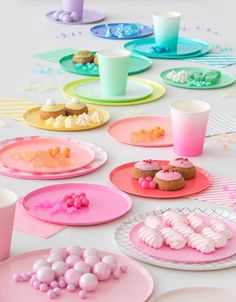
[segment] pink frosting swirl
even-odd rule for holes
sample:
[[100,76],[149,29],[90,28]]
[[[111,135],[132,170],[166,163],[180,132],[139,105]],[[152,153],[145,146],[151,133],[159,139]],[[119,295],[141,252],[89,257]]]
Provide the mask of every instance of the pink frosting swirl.
[[169,211],[164,212],[162,215],[163,222],[168,226],[172,226],[172,228],[174,224],[179,223],[183,223],[184,225],[185,221],[185,220],[183,216],[179,213],[172,210],[167,210]]
[[193,166],[192,162],[191,162],[186,158],[177,158],[169,162],[170,165],[175,167],[182,168],[192,168]]
[[136,163],[135,164],[135,168],[137,168],[141,170],[151,171],[152,170],[158,170],[158,171],[162,169],[161,166],[155,161],[150,159],[148,160],[143,160]]
[[160,232],[161,235],[164,239],[165,244],[169,246],[171,249],[175,249],[177,250],[181,249],[185,247],[187,242],[185,238],[180,234],[174,230],[174,229],[170,227],[165,227],[167,228],[163,228]]
[[193,233],[195,234],[190,235],[190,236],[188,239],[188,246],[199,251],[203,253],[210,253],[214,251],[215,249],[215,245],[214,241],[213,241],[206,237],[201,234]]
[[178,222],[174,224],[173,227],[176,231],[182,235],[185,239],[188,239],[194,232],[194,230],[190,227],[187,225],[183,223]]
[[158,171],[155,175],[155,177],[161,180],[168,181],[180,180],[182,177],[182,175],[180,173],[173,169],[174,170],[169,169],[165,169],[165,170]]
[[200,233],[202,229],[206,226],[202,218],[196,214],[192,213],[187,217],[187,221],[188,220],[190,226],[195,232]]
[[216,248],[218,248],[226,246],[227,242],[227,238],[223,235],[219,233],[218,233],[211,227],[206,227],[202,229],[202,234],[206,237],[212,240],[215,244]]
[[160,248],[163,244],[163,239],[161,235],[151,228],[146,226],[144,226],[139,229],[138,233],[140,240],[144,242],[148,245],[154,248]]
[[211,219],[209,223],[209,224],[216,232],[221,234],[227,238],[227,239],[231,239],[233,236],[232,232],[228,226],[221,221],[217,219]]

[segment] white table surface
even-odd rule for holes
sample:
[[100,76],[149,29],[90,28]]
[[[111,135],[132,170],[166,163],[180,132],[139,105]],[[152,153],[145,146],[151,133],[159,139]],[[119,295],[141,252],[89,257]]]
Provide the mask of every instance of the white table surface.
[[[98,49],[121,48],[124,42],[102,39],[92,36],[89,31],[91,25],[75,26],[64,26],[48,22],[45,17],[46,12],[60,7],[60,1],[20,0],[12,0],[1,3],[2,10],[0,22],[0,53],[0,98],[19,98],[42,102],[51,96],[62,103],[66,99],[59,89],[42,93],[35,91],[20,91],[27,80],[37,83],[46,83],[53,80],[57,81],[61,86],[71,81],[82,77],[64,72],[58,76],[34,74],[32,70],[36,62],[46,66],[56,67],[56,64],[33,58],[32,55],[39,53],[66,47],[71,47],[81,49]],[[212,0],[189,1],[177,0],[162,1],[150,0],[86,0],[85,5],[89,8],[95,8],[108,13],[107,22],[126,21],[131,21],[151,24],[151,12],[161,10],[174,10],[182,12],[182,26],[186,26],[186,31],[182,35],[207,41],[214,46],[218,44],[222,47],[236,47],[233,30],[235,26],[235,0],[216,1]],[[102,168],[95,172],[78,178],[56,181],[21,180],[0,176],[0,186],[13,190],[20,196],[42,186],[59,183],[65,183],[73,181],[111,185],[108,179],[109,172],[119,164],[131,161],[147,158],[168,159],[174,157],[172,147],[164,148],[139,148],[121,144],[110,138],[106,132],[106,126],[92,131],[69,133],[48,132],[33,128],[16,121],[6,120],[6,127],[0,129],[0,140],[25,135],[47,135],[76,138],[99,144],[107,150],[109,155],[109,161]],[[158,207],[181,206],[196,206],[211,207],[211,203],[195,202],[187,198],[175,200],[150,200],[133,196],[133,209],[124,217],[113,222],[99,226],[71,228],[69,227],[48,239],[43,239],[22,233],[14,232],[12,247],[12,255],[16,255],[27,251],[62,245],[77,244],[88,247],[94,247],[116,253],[121,253],[113,238],[114,231],[120,222],[135,214]],[[167,85],[167,95],[159,101],[143,105],[127,107],[103,107],[111,113],[111,122],[131,115],[132,110],[141,110],[143,114],[167,115],[170,102],[176,99],[198,99],[208,102],[212,107],[212,113],[227,113],[236,117],[235,106],[235,97],[220,98],[218,90],[203,91],[178,89]],[[196,286],[207,286],[231,288],[235,288],[235,280],[236,268],[209,272],[192,272],[172,270],[143,264],[153,277],[155,285],[154,295],[178,288]],[[232,145],[226,153],[216,142],[215,138],[206,138],[204,154],[200,157],[193,158],[194,163],[209,171],[213,175],[235,178],[236,148]],[[165,69],[176,66],[204,66],[185,61],[171,60],[153,60],[153,68],[137,76],[157,81],[161,83],[160,72]],[[55,39],[60,32],[68,33],[81,30],[83,35],[74,38]],[[236,72],[236,65],[224,69],[228,71]],[[231,91],[232,86],[221,91]],[[211,31],[218,31],[218,36]],[[201,27],[198,31],[195,26]]]

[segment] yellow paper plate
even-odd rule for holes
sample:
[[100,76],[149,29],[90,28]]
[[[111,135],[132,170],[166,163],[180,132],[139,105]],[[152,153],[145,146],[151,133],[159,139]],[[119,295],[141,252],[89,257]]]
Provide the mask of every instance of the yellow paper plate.
[[109,121],[110,117],[110,115],[107,111],[92,106],[88,106],[88,110],[90,114],[96,111],[103,115],[103,122],[99,124],[95,123],[90,123],[89,125],[85,126],[79,126],[72,128],[69,129],[65,128],[53,128],[55,127],[45,125],[45,121],[40,118],[40,110],[41,106],[40,106],[29,109],[25,112],[23,116],[24,121],[29,125],[33,127],[42,129],[46,130],[57,131],[63,131],[67,132],[74,131],[80,131],[92,129],[100,127]]
[[78,86],[84,83],[98,80],[99,78],[95,77],[93,78],[89,77],[84,79],[74,81],[67,84],[67,85],[63,87],[63,91],[65,95],[71,98],[72,97],[79,97],[82,102],[89,103],[98,105],[113,106],[127,106],[141,104],[148,103],[159,99],[164,95],[166,91],[164,87],[156,82],[136,77],[130,77],[128,78],[136,81],[150,85],[153,89],[153,93],[147,97],[134,101],[124,101],[116,102],[100,101],[96,101],[94,100],[81,98],[76,94],[75,89]]

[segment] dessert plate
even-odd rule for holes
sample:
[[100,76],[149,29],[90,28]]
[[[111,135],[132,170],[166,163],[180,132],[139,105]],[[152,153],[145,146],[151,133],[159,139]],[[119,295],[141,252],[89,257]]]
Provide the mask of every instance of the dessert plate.
[[[117,40],[121,40],[134,39],[148,36],[152,34],[153,34],[153,27],[146,25],[135,23],[108,23],[106,24],[102,24],[95,26],[90,29],[90,32],[94,35],[101,38],[112,39]],[[132,26],[138,26],[139,30],[136,32],[130,35],[126,35],[121,37],[116,36],[115,34],[118,26],[122,26],[123,25],[125,29],[126,28]],[[111,34],[112,35],[106,36],[106,33],[108,28],[109,27]]]
[[100,81],[97,77],[96,79],[92,78],[80,80],[80,82],[74,90],[77,95],[81,98],[90,100],[108,102],[115,102],[120,101],[125,102],[137,100],[147,97],[152,94],[153,90],[153,89],[150,85],[143,83],[137,82],[134,80],[131,79],[133,78],[128,79],[127,85],[126,94],[121,96],[104,96],[102,92],[101,91]]
[[195,302],[220,302],[224,301],[231,302],[235,302],[236,300],[236,291],[234,290],[220,288],[202,287],[191,287],[189,288],[182,288],[164,293],[150,300],[150,302],[190,302],[188,301]]
[[232,85],[236,80],[236,76],[228,72],[222,71],[221,72],[221,77],[217,83],[209,86],[199,86],[201,87],[195,86],[190,86],[186,84],[188,83],[178,83],[171,81],[167,79],[167,74],[172,71],[178,72],[182,70],[184,70],[189,73],[200,72],[206,73],[210,70],[214,70],[209,68],[189,67],[177,67],[179,68],[174,68],[163,71],[160,75],[164,82],[168,84],[169,85],[181,88],[192,89],[197,89],[199,90],[223,88]]
[[[138,234],[139,229],[144,225],[143,221],[137,224],[130,230],[129,236],[131,243],[138,249],[142,252],[154,258],[172,262],[183,263],[205,263],[209,262],[218,261],[227,258],[236,254],[236,225],[224,220],[224,222],[229,226],[233,233],[233,239],[229,240],[226,246],[221,248],[216,249],[214,252],[208,254],[204,254],[194,249],[190,248],[186,246],[186,247],[180,250],[175,250],[165,245],[158,249],[153,248],[148,245],[140,240]],[[210,217],[201,215],[202,218],[207,222]]]
[[[141,104],[148,103],[159,99],[164,95],[166,91],[164,87],[157,83],[153,81],[147,80],[145,79],[132,77],[132,80],[138,82],[147,84],[151,86],[153,90],[153,93],[149,96],[139,100],[125,102],[123,101],[117,102],[97,101],[90,99],[85,99],[81,98],[81,101],[98,105],[119,106],[127,106]],[[63,87],[63,92],[69,97],[79,97],[77,93],[76,94],[76,89],[79,85],[80,87],[81,82],[92,81],[89,79],[85,79],[81,80],[77,80],[67,84],[67,85]],[[92,78],[93,80],[97,80],[97,78]]]
[[[26,179],[52,180],[53,179],[63,179],[77,177],[86,174],[88,174],[98,169],[106,163],[107,159],[107,155],[106,151],[99,146],[83,141],[78,140],[74,140],[70,138],[63,138],[66,140],[71,140],[77,143],[87,147],[95,152],[95,157],[93,161],[88,165],[77,170],[63,173],[46,173],[42,174],[36,173],[31,173],[10,169],[4,166],[0,162],[0,175],[2,175],[15,178]],[[0,148],[12,143],[20,141],[26,141],[36,139],[42,137],[36,136],[30,136],[26,137],[19,137],[7,140],[1,141],[0,144]],[[47,137],[50,139],[52,137]]]
[[[177,198],[195,194],[205,189],[210,186],[211,182],[211,177],[208,172],[196,166],[197,172],[195,178],[187,181],[184,188],[176,191],[162,191],[157,189],[151,190],[153,189],[142,189],[139,184],[137,180],[132,178],[132,171],[133,167],[136,162],[132,162],[119,166],[112,170],[109,176],[112,183],[121,190],[134,195],[148,198],[161,199],[166,199]],[[169,164],[167,160],[158,160],[158,162],[163,169],[165,167]]]
[[[209,43],[202,41],[194,39],[184,38],[186,37],[180,37],[179,40],[179,44],[182,45],[186,45],[183,47],[190,47],[192,50],[192,53],[186,54],[185,55],[183,51],[178,53],[171,52],[159,53],[150,50],[151,47],[155,46],[155,38],[146,38],[128,42],[123,46],[127,49],[133,52],[144,55],[151,58],[172,59],[184,59],[201,56],[211,51],[211,46]],[[194,48],[195,50],[194,52],[193,50]]]
[[[98,286],[95,292],[88,296],[88,301],[99,302],[110,302],[131,301],[140,302],[147,301],[153,290],[153,279],[146,269],[141,266],[141,265],[125,256],[121,256],[109,253],[109,255],[112,255],[121,263],[128,266],[128,270],[126,274],[122,274],[122,278],[119,280],[111,279],[105,282],[99,282]],[[49,300],[46,294],[36,290],[30,286],[28,282],[16,283],[14,282],[12,277],[14,273],[21,272],[27,272],[32,270],[32,263],[47,254],[49,250],[39,250],[37,251],[33,251],[12,257],[7,260],[0,263],[0,278],[2,282],[0,284],[0,301],[9,302],[17,301],[32,302],[48,302]],[[70,293],[66,290],[62,290],[62,293],[59,299],[62,302],[77,302],[81,299],[78,298],[78,293]],[[107,252],[101,252],[102,255],[107,255]],[[142,284],[142,286],[137,286],[137,284]]]
[[[81,64],[83,65],[72,63],[72,58],[74,54],[73,54],[62,57],[59,62],[59,63],[63,70],[67,71],[67,72],[88,76],[99,76],[99,71],[98,69],[94,70],[93,68],[88,68],[88,64]],[[131,75],[143,72],[144,71],[151,67],[152,63],[151,59],[148,58],[144,56],[133,54],[130,58],[129,66],[129,70],[128,74]],[[93,52],[94,54],[97,52]]]
[[105,110],[96,108],[92,106],[87,106],[88,108],[89,113],[93,113],[96,111],[101,115],[103,119],[101,123],[94,123],[90,122],[90,124],[86,126],[78,126],[71,128],[54,128],[53,126],[49,126],[45,124],[45,121],[40,118],[40,108],[42,107],[38,106],[40,107],[35,107],[28,110],[24,113],[23,118],[26,123],[31,126],[37,128],[44,129],[44,130],[69,132],[72,131],[79,131],[88,130],[100,127],[109,121],[110,117],[110,114],[106,111]]
[[81,20],[77,22],[66,22],[58,21],[53,19],[53,14],[57,11],[55,10],[50,12],[46,14],[46,17],[52,22],[60,24],[75,25],[82,24],[86,24],[95,23],[104,20],[107,16],[108,15],[103,12],[101,12],[96,10],[88,9],[84,9],[83,11],[83,15]]
[[[63,184],[47,186],[33,191],[23,197],[22,202],[23,208],[31,215],[46,222],[64,225],[93,225],[105,223],[116,219],[122,216],[130,210],[132,206],[132,200],[128,195],[116,189],[100,185],[80,183],[66,183],[68,184]],[[83,207],[78,211],[72,214],[65,213],[64,211],[60,211],[56,214],[52,214],[49,209],[47,209],[40,207],[40,203],[46,200],[53,202],[58,200],[67,194],[71,193],[84,192],[90,202],[87,208]]]
[[[158,147],[171,146],[173,143],[172,135],[172,131],[170,119],[166,117],[156,116],[138,116],[136,117],[124,118],[113,123],[108,126],[108,133],[119,142],[126,144],[144,147]],[[143,129],[153,128],[159,126],[165,130],[165,135],[160,137],[155,141],[135,143],[131,142],[130,136],[132,131],[137,131]]]
[[[71,171],[76,170],[91,163],[94,159],[95,155],[93,150],[74,141],[70,141],[62,138],[54,138],[40,138],[31,140],[15,142],[4,147],[0,150],[0,158],[1,164],[11,169],[14,169],[20,171],[34,173],[63,173]],[[70,148],[70,153],[69,164],[64,165],[60,164],[55,167],[35,166],[35,162],[30,159],[26,153],[31,152],[46,151],[51,148],[53,149],[57,147],[60,147],[62,151],[66,147]],[[19,154],[23,154],[26,159],[19,158]]]

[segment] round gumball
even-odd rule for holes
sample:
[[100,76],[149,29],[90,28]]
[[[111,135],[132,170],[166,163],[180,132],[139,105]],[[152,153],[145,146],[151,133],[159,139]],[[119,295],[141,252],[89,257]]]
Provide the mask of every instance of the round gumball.
[[69,267],[70,268],[72,268],[79,260],[80,262],[80,257],[77,255],[69,255],[66,259],[65,261],[66,263]]
[[56,293],[52,290],[50,290],[47,292],[47,296],[51,299],[55,299],[57,297]]
[[151,189],[155,189],[156,187],[156,183],[154,181],[150,181],[152,182],[149,182],[149,188]]
[[67,287],[67,291],[72,292],[73,292],[77,289],[76,288],[73,284],[68,284]]
[[[67,206],[68,207],[73,207],[74,205],[74,200],[71,198],[69,198],[69,200],[68,198],[66,202]],[[66,22],[68,21],[63,21]]]
[[38,281],[45,283],[49,283],[54,280],[55,276],[54,272],[53,271],[50,267],[46,266],[44,267],[42,267],[38,269],[37,273],[37,277]]
[[63,280],[59,280],[58,283],[59,288],[61,288],[62,289],[66,287],[66,282]]
[[86,291],[84,290],[80,290],[79,293],[79,297],[82,299],[86,299],[87,297],[88,296]]
[[56,295],[56,296],[60,296],[61,295],[61,291],[59,287],[54,288],[53,290]]
[[80,16],[78,12],[74,11],[70,14],[70,16],[73,22],[78,22],[80,20]]
[[154,179],[150,176],[149,176],[144,179],[149,182],[150,182]]
[[47,259],[47,262],[51,264],[56,263],[54,262],[59,262],[63,261],[63,257],[62,259],[61,255],[54,253],[55,254],[50,254]]
[[65,281],[68,285],[71,284],[75,286],[76,288],[79,284],[79,282],[81,275],[81,274],[78,270],[72,269],[70,269],[66,271],[64,277],[65,277]]
[[96,263],[100,262],[100,261],[99,257],[95,256],[86,256],[84,260],[84,262],[90,266],[92,269],[93,267]]
[[93,268],[93,272],[96,276],[99,281],[103,281],[108,280],[111,274],[111,267],[105,263],[101,262],[100,262],[96,264],[95,264]]
[[53,289],[58,287],[58,282],[56,280],[52,280],[54,281],[51,281],[50,285],[51,289],[52,287]]
[[68,246],[66,250],[69,256],[70,255],[76,255],[81,256],[83,251],[84,250],[80,247],[76,245],[71,245],[73,246]]
[[97,278],[94,274],[90,273],[85,273],[87,274],[82,275],[79,281],[79,284],[80,288],[86,291],[91,292],[89,291],[94,291],[97,287],[98,282]]
[[42,267],[49,266],[51,265],[47,262],[47,261],[43,259],[38,259],[40,260],[36,260],[33,265],[32,269],[34,273],[37,273],[38,269]]
[[104,263],[105,263],[110,266],[111,270],[111,272],[115,271],[117,267],[117,262],[114,256],[111,255],[107,255],[103,257],[101,261]]
[[43,284],[40,284],[39,288],[41,292],[47,292],[48,290],[49,289],[47,284],[45,283],[41,283]]
[[50,250],[49,254],[51,255],[52,254],[56,254],[60,255],[63,259],[66,257],[66,249],[62,248],[54,248]]
[[52,16],[55,21],[59,21],[59,17],[60,13],[59,11],[55,11],[53,14],[53,16]]
[[120,266],[120,270],[122,273],[126,273],[128,269],[126,265],[122,265]]
[[89,273],[91,269],[90,270],[90,265],[82,261],[77,262],[74,266],[74,269],[78,270],[81,274]]
[[94,248],[86,248],[83,252],[83,256],[84,258],[88,256],[98,256],[99,254],[98,250]]
[[115,270],[112,274],[114,279],[120,279],[121,275],[121,271],[117,269],[118,270]]
[[72,20],[70,15],[68,14],[67,14],[63,16],[62,21],[65,22],[71,22]]
[[55,274],[55,275],[57,278],[61,276],[64,276],[65,271],[68,269],[68,265],[64,262],[60,261],[61,262],[57,262],[53,263],[51,267]]
[[82,206],[84,207],[88,207],[89,205],[89,200],[87,198],[83,198],[81,201]]
[[142,184],[140,184],[142,189],[148,189],[149,188],[149,184],[148,181],[145,180],[140,183]]

